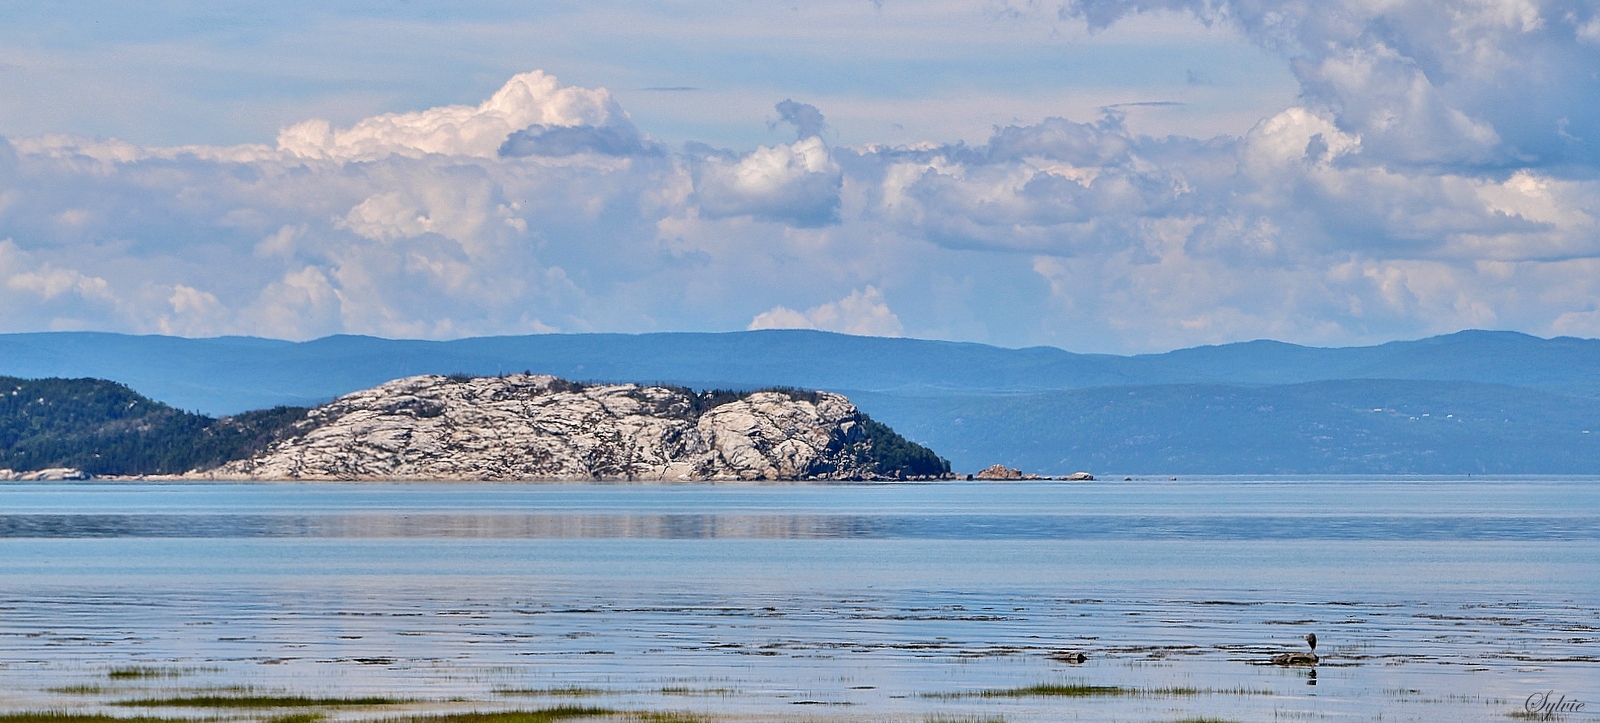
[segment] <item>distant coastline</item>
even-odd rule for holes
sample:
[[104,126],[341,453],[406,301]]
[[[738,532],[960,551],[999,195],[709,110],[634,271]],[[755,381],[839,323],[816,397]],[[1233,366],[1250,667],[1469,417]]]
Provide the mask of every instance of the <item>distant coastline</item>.
[[796,329],[729,333],[559,334],[461,339],[443,342],[338,336],[303,342],[245,338],[190,339],[91,332],[0,334],[0,373],[22,378],[89,377],[118,381],[177,409],[198,411],[217,419],[277,407],[309,407],[406,375],[465,373],[484,377],[527,368],[593,384],[634,382],[701,389],[753,390],[769,387],[830,390],[844,395],[866,415],[945,458],[964,476],[998,464],[1026,475],[1060,477],[1084,470],[1136,475],[1329,475],[1600,474],[1600,340],[1568,338],[1545,339],[1511,332],[1473,331],[1375,346],[1325,349],[1261,340],[1135,356],[1077,354],[1054,348],[1006,349],[978,344],[854,336]]

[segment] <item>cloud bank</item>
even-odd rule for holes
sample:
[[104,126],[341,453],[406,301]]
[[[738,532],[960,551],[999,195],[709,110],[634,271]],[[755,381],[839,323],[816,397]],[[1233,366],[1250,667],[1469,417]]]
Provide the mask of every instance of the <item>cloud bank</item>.
[[250,334],[299,339],[340,332],[435,338],[497,333],[799,327],[1127,352],[1262,337],[1317,343],[1357,343],[1480,327],[1590,336],[1600,334],[1600,113],[1600,9],[1574,2],[1223,3],[1176,0],[1081,0],[1054,8],[1061,21],[1103,30],[1136,15],[1163,14],[1234,25],[1291,67],[1303,95],[1238,137],[1152,137],[1131,133],[1118,107],[1093,118],[1051,118],[997,127],[986,143],[830,144],[823,109],[788,98],[774,105],[777,122],[795,128],[795,140],[738,152],[695,143],[669,149],[636,125],[606,90],[566,86],[538,70],[515,76],[483,103],[380,115],[342,127],[312,119],[283,128],[274,145],[142,147],[116,141],[51,135],[0,140],[0,310],[5,331],[84,328],[191,335]]
[[869,286],[842,299],[814,307],[802,312],[779,306],[757,315],[748,326],[747,330],[778,329],[809,329],[831,331],[857,335],[898,337],[905,331],[898,317],[888,308],[879,289]]

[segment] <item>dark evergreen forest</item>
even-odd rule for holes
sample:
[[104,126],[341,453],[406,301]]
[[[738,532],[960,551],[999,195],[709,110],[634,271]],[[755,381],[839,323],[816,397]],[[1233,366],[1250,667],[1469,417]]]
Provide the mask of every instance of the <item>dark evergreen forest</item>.
[[307,413],[306,407],[277,407],[218,418],[179,410],[141,395],[122,384],[98,379],[23,379],[0,376],[0,468],[27,471],[55,467],[74,467],[95,475],[175,474],[213,466],[258,452]]

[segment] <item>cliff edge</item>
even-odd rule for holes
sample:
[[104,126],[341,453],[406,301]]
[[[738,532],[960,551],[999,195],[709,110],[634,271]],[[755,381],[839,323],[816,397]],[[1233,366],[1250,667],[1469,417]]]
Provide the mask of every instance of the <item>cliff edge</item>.
[[197,474],[220,479],[327,480],[783,480],[787,479],[870,480],[941,477],[949,473],[948,463],[860,413],[847,398],[834,393],[791,390],[697,393],[684,388],[627,384],[582,385],[547,375],[522,374],[498,377],[414,376],[350,394],[310,411],[261,452]]

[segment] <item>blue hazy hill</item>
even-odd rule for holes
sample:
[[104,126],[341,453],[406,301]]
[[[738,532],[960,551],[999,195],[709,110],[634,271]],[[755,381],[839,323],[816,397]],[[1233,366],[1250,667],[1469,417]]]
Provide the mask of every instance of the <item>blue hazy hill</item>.
[[[441,342],[340,335],[300,343],[235,336],[201,339],[85,332],[0,334],[0,374],[27,378],[92,377],[114,380],[177,408],[219,415],[280,405],[311,405],[401,376],[425,373],[491,374],[529,370],[577,380],[663,382],[702,388],[801,387],[849,392],[868,413],[950,458],[960,472],[1002,462],[1041,474],[1079,469],[1154,472],[1551,472],[1600,474],[1600,456],[1582,439],[1566,444],[1574,428],[1599,429],[1600,341],[1571,338],[1544,339],[1512,332],[1476,331],[1364,347],[1318,348],[1271,341],[1255,341],[1133,356],[1074,353],[1051,347],[1005,349],[981,344],[852,336],[800,329],[725,333],[589,334],[473,338]],[[1526,420],[1508,427],[1467,425],[1439,427],[1385,426],[1350,410],[1397,407],[1413,398],[1467,405],[1478,417]],[[1202,397],[1232,401],[1201,404]]]
[[341,335],[299,343],[243,337],[196,339],[87,332],[0,334],[0,374],[23,377],[96,377],[126,383],[142,393],[180,408],[219,415],[279,404],[309,404],[408,374],[457,372],[483,374],[529,370],[575,379],[668,382],[705,387],[796,386],[812,388],[911,393],[1021,392],[1125,385],[1206,383],[1244,385],[1289,384],[1332,379],[1410,379],[1511,385],[1582,396],[1600,396],[1600,340],[1568,338],[1544,339],[1511,332],[1474,331],[1367,347],[1315,348],[1264,340],[1132,356],[1073,353],[1051,347],[1006,349],[981,344],[852,336],[799,329],[724,333],[595,334],[483,337],[440,342]]
[[1600,400],[1549,393],[1526,388],[1470,382],[1354,379],[1252,387],[1200,384],[1107,387],[1009,395],[897,395],[867,392],[850,394],[856,403],[906,436],[936,450],[958,470],[971,471],[995,462],[1046,475],[1082,470],[1130,474],[1478,474],[1600,474]]
[[811,331],[765,331],[716,334],[702,333],[547,335],[473,338],[441,342],[340,335],[299,343],[235,337],[196,339],[86,332],[64,332],[0,335],[0,374],[24,377],[98,377],[125,383],[150,397],[183,408],[221,415],[270,405],[315,403],[401,376],[426,373],[492,374],[528,370],[581,380],[667,382],[699,387],[747,387],[781,385],[829,389],[1001,391],[1082,387],[1130,382],[1111,368],[1120,357],[1075,354],[1052,348],[1011,350],[977,344],[851,336]]

